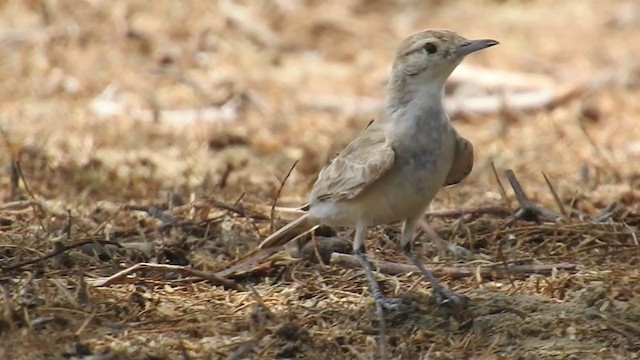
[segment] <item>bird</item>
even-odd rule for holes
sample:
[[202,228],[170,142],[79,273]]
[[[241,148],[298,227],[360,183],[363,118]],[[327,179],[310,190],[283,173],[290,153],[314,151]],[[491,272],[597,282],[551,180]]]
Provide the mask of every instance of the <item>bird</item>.
[[438,303],[461,307],[466,306],[467,298],[444,288],[432,273],[420,261],[413,248],[413,240],[416,224],[421,218],[440,188],[461,182],[473,170],[474,150],[471,142],[460,135],[452,125],[443,105],[443,91],[446,80],[466,56],[477,51],[499,44],[496,40],[488,39],[470,40],[449,30],[427,29],[410,35],[401,42],[397,51],[386,87],[384,105],[378,118],[357,136],[320,171],[311,191],[306,213],[270,235],[258,247],[262,249],[282,246],[303,232],[317,225],[354,228],[353,251],[366,273],[370,290],[378,306],[385,309],[398,309],[403,306],[399,299],[386,298],[380,289],[367,256],[364,243],[368,230],[371,226],[403,221],[400,246],[406,255],[430,282],[433,294]]

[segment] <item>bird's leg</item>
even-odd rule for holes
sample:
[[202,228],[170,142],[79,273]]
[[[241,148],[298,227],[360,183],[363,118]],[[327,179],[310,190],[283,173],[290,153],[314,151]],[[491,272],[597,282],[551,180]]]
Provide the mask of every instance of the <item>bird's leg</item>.
[[365,271],[369,285],[369,287],[376,304],[380,304],[384,309],[391,310],[402,310],[403,304],[401,299],[393,298],[386,298],[382,292],[379,284],[375,278],[374,272],[371,264],[368,260],[365,252],[364,243],[365,234],[366,234],[367,225],[365,223],[356,225],[356,231],[354,237],[353,248],[354,252]]
[[431,283],[433,295],[438,303],[442,305],[451,306],[457,309],[462,309],[466,307],[468,302],[467,298],[461,295],[456,294],[444,288],[436,278],[431,271],[426,268],[418,258],[413,248],[413,238],[415,231],[415,226],[420,216],[406,219],[403,227],[403,231],[401,237],[401,245],[405,254]]
[[472,252],[467,249],[452,242],[448,242],[441,238],[435,230],[421,217],[418,221],[418,225],[428,236],[435,245],[440,255],[444,255],[448,252],[456,258],[459,259],[469,259],[473,256]]
[[371,293],[374,299],[379,322],[379,334],[380,332],[379,346],[381,358],[386,360],[388,356],[386,348],[386,324],[384,316],[384,310],[399,310],[404,308],[404,305],[400,299],[393,298],[389,299],[384,296],[376,279],[371,265],[366,256],[364,245],[364,240],[367,228],[367,224],[361,221],[356,227],[353,244],[354,252],[365,271]]

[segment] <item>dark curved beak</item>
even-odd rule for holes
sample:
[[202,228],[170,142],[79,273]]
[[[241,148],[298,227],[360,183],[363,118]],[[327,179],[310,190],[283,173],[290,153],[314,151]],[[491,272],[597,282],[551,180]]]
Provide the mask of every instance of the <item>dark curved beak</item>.
[[480,50],[499,44],[499,42],[495,40],[489,39],[481,39],[479,40],[469,40],[461,45],[455,50],[455,54],[459,56],[465,56],[473,52]]

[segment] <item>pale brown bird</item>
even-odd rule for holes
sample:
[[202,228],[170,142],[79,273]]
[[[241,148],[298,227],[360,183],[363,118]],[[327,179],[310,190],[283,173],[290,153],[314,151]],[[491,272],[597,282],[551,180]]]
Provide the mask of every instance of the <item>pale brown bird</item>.
[[412,246],[415,225],[441,187],[458,183],[470,173],[474,162],[472,145],[453,128],[445,112],[442,100],[445,81],[467,54],[498,44],[496,40],[469,40],[448,30],[426,30],[411,35],[402,42],[397,52],[386,91],[385,105],[378,119],[358,136],[335,158],[321,170],[310,194],[308,212],[271,235],[260,244],[260,249],[283,245],[297,235],[317,224],[355,227],[353,248],[366,272],[371,290],[377,304],[388,309],[397,309],[401,304],[398,300],[384,298],[365,254],[364,241],[368,226],[404,220],[400,244],[405,253],[431,283],[434,296],[441,304],[448,303],[455,306],[466,306],[466,298],[445,290],[433,275],[418,259]]

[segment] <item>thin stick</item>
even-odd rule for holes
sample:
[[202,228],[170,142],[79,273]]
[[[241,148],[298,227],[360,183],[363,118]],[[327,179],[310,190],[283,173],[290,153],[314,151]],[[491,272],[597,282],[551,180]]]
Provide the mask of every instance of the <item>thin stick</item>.
[[20,200],[19,181],[20,180],[15,158],[14,159],[13,154],[10,159],[11,164],[10,167],[10,197],[12,201],[16,201]]
[[508,180],[513,189],[513,190],[520,205],[520,209],[516,213],[516,217],[525,219],[528,217],[532,216],[533,220],[537,221],[539,215],[552,221],[559,219],[561,215],[545,208],[538,204],[530,200],[522,188],[513,171],[510,169],[505,172]]
[[565,217],[569,216],[564,206],[553,185],[550,181],[547,176],[543,171],[542,174],[547,184],[561,213],[564,217]]
[[176,272],[201,278],[212,282],[223,287],[239,291],[246,291],[246,289],[234,281],[218,276],[214,274],[194,269],[188,266],[184,266],[164,264],[142,263],[138,263],[116,273],[109,277],[100,279],[94,279],[89,282],[98,287],[107,286],[132,273],[142,270],[154,270],[164,272]]
[[232,212],[246,218],[250,218],[256,220],[269,220],[268,216],[258,212],[251,210],[246,209],[243,207],[241,208],[237,206],[227,204],[220,201],[212,198],[208,198],[214,207]]
[[467,208],[453,209],[443,210],[427,211],[424,216],[431,217],[454,218],[466,215],[474,215],[472,216],[484,215],[509,216],[512,212],[509,208],[500,206],[485,206],[483,207]]
[[[441,276],[447,276],[454,279],[459,278],[470,277],[479,275],[483,277],[526,276],[534,274],[550,275],[554,269],[568,271],[576,269],[577,265],[569,263],[540,264],[512,265],[501,262],[496,264],[477,266],[445,267],[432,269],[434,275]],[[398,275],[412,273],[418,273],[421,271],[417,267],[413,265],[373,259],[368,259],[378,272],[390,275]],[[353,269],[357,269],[361,268],[359,260],[354,254],[333,253],[331,256],[331,264]]]
[[86,244],[92,244],[97,243],[105,245],[113,245],[122,248],[121,244],[117,242],[104,240],[96,240],[91,239],[87,240],[83,240],[69,245],[62,246],[46,255],[33,259],[24,261],[14,265],[6,266],[0,268],[4,271],[9,271],[19,269],[25,266],[33,264],[47,260],[69,250],[79,247]]
[[[20,161],[16,159],[15,164],[16,170],[24,186],[25,190],[29,196],[33,200],[32,205],[35,213],[38,207],[42,212],[46,214],[45,210],[42,206],[36,199],[35,195],[31,190],[25,178],[21,168]],[[36,212],[36,218],[40,224],[43,231],[49,234],[49,232],[42,219],[39,215],[38,217]]]
[[271,208],[270,215],[270,231],[272,234],[275,230],[274,224],[274,220],[275,208],[283,188],[287,180],[296,166],[298,162],[298,160],[296,160],[290,168],[284,178],[281,182],[276,194],[274,201]]
[[274,314],[266,304],[263,300],[262,298],[255,288],[249,284],[245,285],[250,291],[255,301],[266,311],[267,315],[273,319],[275,316]]
[[503,200],[508,208],[511,208],[511,203],[507,195],[504,187],[501,181],[496,168],[494,162],[491,162],[492,171],[493,171],[496,180],[499,187],[500,193]]

